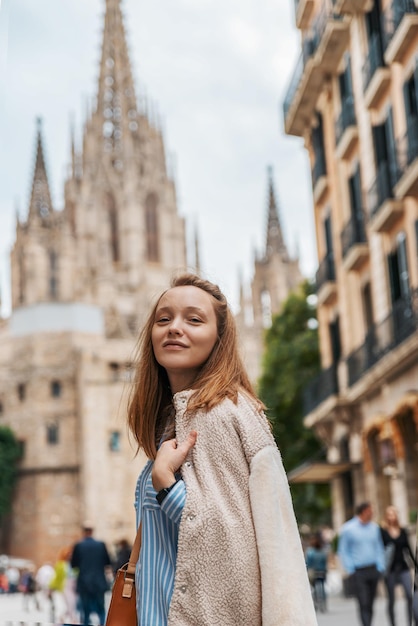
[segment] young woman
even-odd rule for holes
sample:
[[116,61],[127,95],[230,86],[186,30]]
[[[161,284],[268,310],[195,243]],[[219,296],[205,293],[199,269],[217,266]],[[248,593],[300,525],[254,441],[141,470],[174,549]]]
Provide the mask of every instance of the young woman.
[[188,274],[178,277],[161,296],[149,316],[139,341],[135,383],[128,409],[129,426],[139,447],[143,448],[149,459],[138,480],[136,495],[137,522],[142,524],[142,544],[137,570],[138,626],[250,626],[313,626],[317,624],[299,535],[285,472],[261,403],[255,395],[238,354],[235,323],[225,298],[217,286],[197,276]]
[[406,529],[401,528],[396,508],[393,506],[387,506],[385,513],[385,517],[381,529],[382,538],[385,548],[390,557],[385,574],[385,580],[388,596],[388,603],[387,607],[391,626],[396,626],[394,607],[395,599],[395,586],[400,585],[403,587],[407,603],[408,624],[412,624],[413,586],[413,582],[410,570],[411,564],[415,564],[415,559],[408,540]]

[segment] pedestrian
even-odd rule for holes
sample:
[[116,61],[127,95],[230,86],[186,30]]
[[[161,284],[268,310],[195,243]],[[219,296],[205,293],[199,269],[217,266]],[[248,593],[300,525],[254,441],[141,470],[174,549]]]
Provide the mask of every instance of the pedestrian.
[[131,547],[127,539],[121,539],[118,543],[116,547],[116,556],[115,560],[113,564],[113,572],[116,576],[117,571],[124,565],[128,562],[130,557],[131,551]]
[[395,588],[399,585],[403,587],[404,592],[407,603],[408,624],[412,624],[413,584],[413,579],[410,571],[411,567],[415,567],[415,559],[408,538],[406,529],[400,526],[397,510],[393,505],[386,507],[384,519],[381,525],[381,532],[383,542],[388,559],[386,563],[385,574],[384,578],[388,596],[388,600],[387,609],[391,626],[396,626],[395,613],[394,609],[395,601]]
[[50,583],[51,597],[51,608],[52,610],[51,621],[55,623],[73,622],[77,619],[76,610],[75,575],[69,561],[72,553],[72,548],[67,546],[60,550],[56,561],[54,567],[55,574]]
[[9,593],[13,594],[17,592],[20,578],[20,573],[17,567],[10,565],[6,570],[6,574],[9,584]]
[[380,527],[372,521],[373,511],[370,502],[363,502],[356,507],[356,513],[354,517],[343,525],[340,533],[338,545],[338,554],[344,569],[350,577],[350,586],[358,604],[360,622],[362,626],[371,626],[373,615],[373,607],[379,580],[385,569],[384,548],[381,536]]
[[142,546],[137,567],[138,626],[160,625],[255,626],[313,626],[317,625],[303,553],[285,472],[261,402],[255,395],[238,353],[235,323],[225,298],[218,286],[193,274],[185,274],[173,280],[171,287],[161,294],[150,314],[139,339],[135,381],[128,406],[128,422],[139,448],[143,449],[149,459],[138,479],[136,494],[137,522],[142,524]]
[[312,588],[315,608],[319,609],[322,613],[326,611],[326,596],[325,583],[327,575],[327,561],[328,553],[324,546],[321,533],[316,533],[311,537],[310,544],[306,551],[305,557],[309,580]]
[[50,588],[50,584],[54,576],[54,568],[51,562],[47,562],[40,566],[36,573],[36,579],[38,595],[40,602],[40,606],[43,607],[47,606],[51,609],[52,601],[52,596]]
[[33,567],[27,569],[22,572],[21,581],[21,588],[23,592],[23,609],[29,612],[31,603],[33,600],[33,604],[36,610],[40,610],[40,607],[37,595],[37,584],[35,576]]
[[111,561],[105,543],[97,540],[93,538],[94,524],[87,520],[83,524],[83,539],[75,544],[70,561],[71,567],[78,570],[76,588],[79,596],[81,609],[81,622],[85,624],[89,623],[90,616],[95,612],[98,616],[100,625],[105,623],[105,593],[108,588],[108,583],[106,579],[105,572],[106,568],[111,567]]

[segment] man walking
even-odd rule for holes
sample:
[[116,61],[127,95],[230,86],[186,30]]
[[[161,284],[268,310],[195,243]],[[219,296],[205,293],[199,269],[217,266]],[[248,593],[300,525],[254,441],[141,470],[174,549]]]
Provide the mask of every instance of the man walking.
[[101,624],[105,623],[105,607],[104,596],[108,586],[105,575],[105,568],[111,566],[111,561],[106,546],[102,541],[98,541],[93,538],[93,524],[86,520],[83,525],[83,532],[84,538],[74,546],[71,561],[71,567],[78,569],[77,586],[77,590],[80,600],[82,612],[82,623],[88,624],[90,619],[90,614],[97,613]]
[[343,525],[340,534],[338,548],[338,553],[343,567],[350,577],[353,592],[358,603],[360,622],[362,626],[372,626],[373,606],[380,576],[384,571],[385,564],[384,559],[384,549],[379,526],[372,521],[373,512],[370,502],[363,502],[357,506],[355,516]]

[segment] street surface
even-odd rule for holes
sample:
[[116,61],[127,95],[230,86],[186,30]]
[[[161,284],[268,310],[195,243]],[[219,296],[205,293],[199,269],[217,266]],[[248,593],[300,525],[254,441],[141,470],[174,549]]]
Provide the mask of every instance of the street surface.
[[[30,626],[51,624],[48,601],[44,601],[40,611],[31,606],[29,611],[25,611],[23,607],[23,598],[21,593],[10,595],[0,595],[0,626]],[[347,599],[339,596],[333,596],[328,599],[328,611],[324,614],[318,614],[318,626],[358,626],[357,614],[355,601],[351,598]],[[375,604],[375,614],[373,626],[388,626],[388,621],[385,610],[386,598],[378,597]],[[396,601],[397,626],[408,626],[403,598]]]

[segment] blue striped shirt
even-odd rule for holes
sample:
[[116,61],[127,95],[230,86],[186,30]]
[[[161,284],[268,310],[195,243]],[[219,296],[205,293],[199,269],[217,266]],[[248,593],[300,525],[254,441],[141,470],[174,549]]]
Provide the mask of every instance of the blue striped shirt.
[[153,462],[148,461],[138,479],[135,496],[137,527],[142,519],[142,539],[141,550],[136,572],[137,604],[138,626],[166,626],[171,598],[173,592],[177,553],[178,530],[186,496],[185,484],[181,479],[168,494],[160,506],[156,499],[156,492],[153,486],[151,477]]

